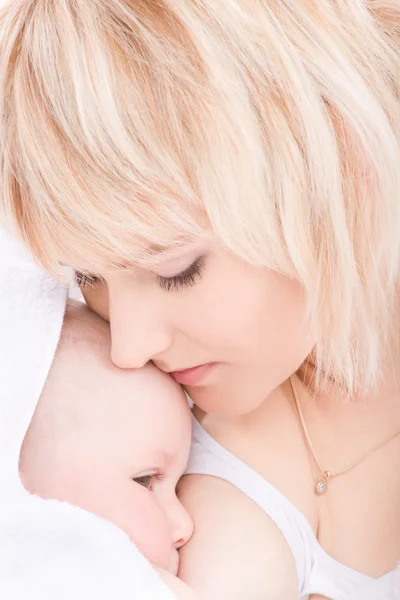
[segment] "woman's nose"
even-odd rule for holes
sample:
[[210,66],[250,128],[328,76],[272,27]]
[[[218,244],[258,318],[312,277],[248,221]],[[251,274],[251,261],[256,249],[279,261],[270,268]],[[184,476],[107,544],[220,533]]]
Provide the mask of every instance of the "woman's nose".
[[175,548],[178,549],[180,548],[188,542],[192,536],[194,528],[193,520],[192,519],[187,511],[179,501],[177,498],[177,502],[179,505],[175,516],[173,533],[174,537],[173,543]]
[[121,368],[139,368],[145,365],[149,361],[165,352],[172,344],[172,331],[162,314],[162,307],[154,305],[156,304],[143,298],[139,299],[131,295],[110,291],[109,299],[110,303],[110,310],[109,315],[111,335],[111,358],[114,364]]

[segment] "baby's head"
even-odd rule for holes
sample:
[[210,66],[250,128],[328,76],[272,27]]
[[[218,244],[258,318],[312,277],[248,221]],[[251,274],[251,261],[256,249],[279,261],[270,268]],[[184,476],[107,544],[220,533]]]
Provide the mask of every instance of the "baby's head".
[[21,478],[29,491],[42,497],[64,500],[111,521],[127,533],[141,551],[153,564],[175,574],[178,566],[177,549],[191,537],[193,522],[175,495],[176,484],[184,471],[188,457],[191,432],[189,407],[182,389],[170,377],[149,364],[138,370],[120,370],[110,362],[110,335],[108,325],[81,305],[73,305],[68,308],[57,353],[44,389],[22,447],[20,464]]

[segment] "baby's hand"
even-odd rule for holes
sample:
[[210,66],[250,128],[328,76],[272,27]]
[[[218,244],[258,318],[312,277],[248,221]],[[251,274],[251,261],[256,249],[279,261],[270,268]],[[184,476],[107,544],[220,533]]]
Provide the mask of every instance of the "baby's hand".
[[189,588],[185,583],[170,573],[161,569],[157,568],[157,570],[161,578],[166,584],[174,594],[177,600],[200,600],[198,596],[195,595],[194,591]]

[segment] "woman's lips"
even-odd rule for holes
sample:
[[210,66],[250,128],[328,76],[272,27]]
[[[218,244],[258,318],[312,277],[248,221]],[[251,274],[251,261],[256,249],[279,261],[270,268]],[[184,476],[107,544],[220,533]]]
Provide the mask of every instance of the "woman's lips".
[[188,385],[192,386],[199,385],[209,372],[217,363],[212,362],[205,364],[201,365],[191,368],[183,370],[171,372],[171,376],[179,383],[184,385]]

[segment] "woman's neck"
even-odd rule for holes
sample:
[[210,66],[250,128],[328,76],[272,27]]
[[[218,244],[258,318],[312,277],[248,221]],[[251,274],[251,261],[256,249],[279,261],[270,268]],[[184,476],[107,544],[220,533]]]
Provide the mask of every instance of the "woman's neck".
[[378,406],[381,410],[385,405],[390,405],[394,402],[400,406],[400,280],[395,298],[391,326],[387,341],[385,354],[380,369],[380,374],[374,388],[366,391],[357,391],[357,381],[356,385],[356,392],[350,397],[333,379],[325,380],[319,390],[316,384],[316,368],[312,359],[305,361],[297,372],[297,374],[303,385],[304,391],[308,398],[312,398],[319,404],[347,405],[353,403],[371,407]]
[[352,413],[361,417],[367,414],[381,422],[384,428],[384,423],[389,424],[392,418],[394,426],[400,427],[400,349],[398,344],[394,345],[389,357],[382,368],[382,374],[375,388],[363,393],[356,393],[350,397],[331,379],[320,391],[316,389],[315,366],[310,362],[304,363],[296,373],[301,383],[301,392],[302,402],[306,405],[310,405],[329,416]]

